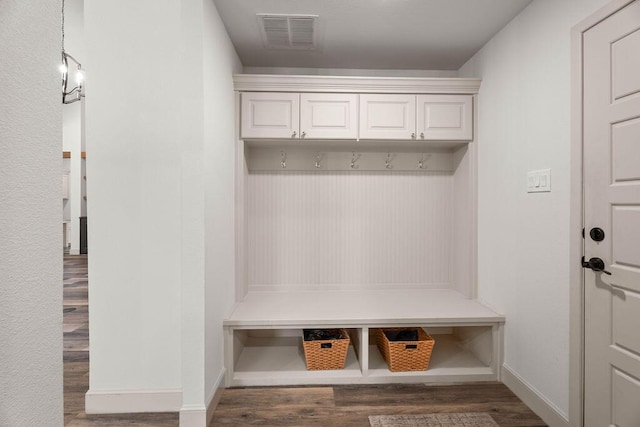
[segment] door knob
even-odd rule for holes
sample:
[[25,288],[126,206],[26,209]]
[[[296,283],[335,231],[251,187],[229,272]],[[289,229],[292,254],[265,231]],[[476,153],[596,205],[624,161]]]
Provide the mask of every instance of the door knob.
[[587,262],[583,256],[582,261],[582,267],[585,268],[589,268],[593,270],[595,272],[600,272],[604,273],[608,275],[612,275],[611,274],[610,272],[605,270],[605,264],[603,260],[601,258],[595,257],[590,258]]
[[604,230],[598,227],[595,227],[591,229],[589,234],[590,234],[591,239],[597,242],[603,241],[605,237],[605,233]]

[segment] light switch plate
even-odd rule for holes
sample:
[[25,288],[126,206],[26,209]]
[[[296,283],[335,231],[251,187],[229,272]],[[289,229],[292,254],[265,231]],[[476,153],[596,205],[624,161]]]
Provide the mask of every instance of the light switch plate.
[[551,192],[550,169],[542,169],[544,170],[529,171],[527,174],[527,192],[531,193],[536,192]]

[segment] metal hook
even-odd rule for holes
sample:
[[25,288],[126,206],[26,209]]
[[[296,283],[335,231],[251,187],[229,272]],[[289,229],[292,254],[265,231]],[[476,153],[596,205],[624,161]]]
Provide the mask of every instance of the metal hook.
[[316,168],[320,168],[321,166],[321,157],[322,153],[318,152],[317,154],[316,152],[316,159],[315,166]]
[[385,162],[385,169],[391,169],[392,167],[391,162],[392,160],[391,153],[387,153],[387,158]]
[[355,152],[352,152],[352,158],[350,163],[350,167],[353,169],[357,169],[358,167],[356,164],[360,157],[360,154],[357,155],[357,157]]
[[430,154],[425,157],[425,155],[426,154],[422,153],[420,161],[418,162],[418,166],[416,166],[420,169],[424,169],[426,168],[424,164],[431,156],[431,154]]
[[286,151],[281,151],[281,166],[282,168],[286,168]]

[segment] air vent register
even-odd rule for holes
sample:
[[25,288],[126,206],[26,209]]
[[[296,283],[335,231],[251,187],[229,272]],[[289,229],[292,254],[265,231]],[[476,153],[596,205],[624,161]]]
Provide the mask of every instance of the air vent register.
[[257,14],[259,24],[264,46],[270,49],[287,49],[312,50],[317,48],[316,25],[318,15],[295,15],[273,14]]

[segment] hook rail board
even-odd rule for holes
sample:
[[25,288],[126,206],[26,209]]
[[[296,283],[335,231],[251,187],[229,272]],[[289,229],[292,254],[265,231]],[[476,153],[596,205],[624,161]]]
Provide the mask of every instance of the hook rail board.
[[309,149],[293,148],[270,149],[264,148],[249,148],[246,154],[247,167],[251,172],[262,171],[351,171],[355,172],[362,171],[417,172],[453,171],[454,169],[452,153],[432,152],[393,152],[327,151]]

